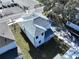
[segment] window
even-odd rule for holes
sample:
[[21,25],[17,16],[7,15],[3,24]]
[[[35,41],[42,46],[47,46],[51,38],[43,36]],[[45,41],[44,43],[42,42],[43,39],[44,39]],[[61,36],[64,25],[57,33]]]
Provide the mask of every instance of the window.
[[1,10],[3,8],[1,7],[0,7]]
[[12,6],[8,5],[9,8]]
[[7,6],[2,6],[5,8],[7,8]]
[[45,33],[40,34],[43,36],[44,34]]
[[36,39],[38,39],[38,36],[36,36]]
[[19,5],[15,3],[14,6],[18,6]]
[[41,40],[38,42],[41,43]]
[[12,7],[14,7],[14,4],[11,4]]

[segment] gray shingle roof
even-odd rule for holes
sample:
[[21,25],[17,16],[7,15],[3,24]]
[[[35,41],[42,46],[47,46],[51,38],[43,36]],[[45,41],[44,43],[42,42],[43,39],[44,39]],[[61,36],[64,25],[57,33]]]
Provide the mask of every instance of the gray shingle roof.
[[46,25],[50,25],[50,22],[47,20],[43,18],[39,17],[34,19],[34,24],[38,25],[47,29],[50,28]]
[[[26,31],[28,31],[31,35],[32,36],[34,37],[46,31],[47,30],[45,30],[41,28],[39,28],[42,27],[43,27],[47,29],[48,29],[48,26],[46,26],[50,24],[50,22],[49,21],[43,18],[39,17],[33,19],[32,17],[32,20],[31,20],[24,22],[20,23],[20,26],[24,26]],[[38,27],[34,25],[39,25],[40,26],[40,27]],[[23,17],[23,19],[24,19],[24,18]]]
[[25,22],[22,23],[22,24],[25,28],[25,30],[29,32],[31,35],[32,36],[34,37],[36,28],[33,23],[33,20]]
[[29,32],[30,35],[31,33],[31,36],[35,37],[35,36],[40,34],[41,33],[45,31],[39,28],[34,25],[33,20],[29,20],[31,21],[23,22],[22,24],[25,28],[25,30]]

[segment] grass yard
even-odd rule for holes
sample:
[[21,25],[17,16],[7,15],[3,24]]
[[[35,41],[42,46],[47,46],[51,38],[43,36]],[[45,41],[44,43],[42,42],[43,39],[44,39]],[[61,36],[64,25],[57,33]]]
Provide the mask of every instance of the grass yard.
[[55,39],[51,39],[51,40],[40,47],[38,48],[34,48],[30,41],[29,40],[23,32],[22,33],[18,24],[15,24],[15,31],[12,25],[11,28],[11,29],[16,39],[16,41],[17,45],[21,48],[23,56],[24,56],[24,59],[52,59],[59,53],[60,49],[59,50],[58,46],[54,40]]

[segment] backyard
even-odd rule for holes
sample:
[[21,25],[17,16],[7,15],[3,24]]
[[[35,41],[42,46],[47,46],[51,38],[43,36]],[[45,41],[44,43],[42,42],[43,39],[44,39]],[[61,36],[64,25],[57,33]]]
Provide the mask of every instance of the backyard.
[[24,57],[24,59],[53,59],[58,53],[62,52],[61,48],[60,50],[58,46],[59,46],[55,41],[53,38],[48,42],[44,44],[38,48],[34,48],[34,47],[24,33],[23,33],[18,25],[19,24],[14,24],[16,25],[10,26],[10,27],[16,39],[17,46],[18,45],[21,49],[22,53]]

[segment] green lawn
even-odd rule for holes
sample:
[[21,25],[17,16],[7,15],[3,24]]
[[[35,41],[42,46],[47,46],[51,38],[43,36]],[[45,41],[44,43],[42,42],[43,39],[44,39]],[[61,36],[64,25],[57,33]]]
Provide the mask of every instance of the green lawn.
[[54,39],[51,39],[51,40],[40,47],[38,48],[34,48],[33,46],[26,36],[23,32],[21,32],[20,28],[16,23],[15,27],[16,25],[15,31],[12,25],[11,27],[12,31],[16,39],[16,41],[17,45],[21,48],[23,56],[24,56],[24,59],[53,59],[53,57],[55,57],[60,51],[60,49],[59,49],[57,44],[56,43]]
[[[19,26],[18,27],[16,23],[15,27],[16,25],[16,30],[13,30],[15,29],[11,26],[12,31],[15,37],[17,45],[20,47],[23,53],[22,53],[25,58],[23,59],[29,59],[30,56],[31,57],[28,53],[29,49],[29,45],[28,44],[24,39],[24,38],[21,34],[21,32]],[[31,59],[32,58],[30,58],[30,59]]]

